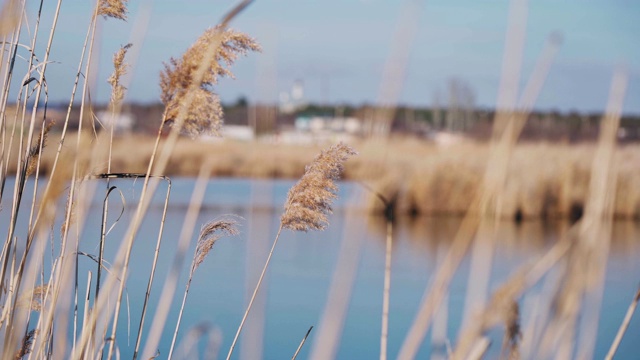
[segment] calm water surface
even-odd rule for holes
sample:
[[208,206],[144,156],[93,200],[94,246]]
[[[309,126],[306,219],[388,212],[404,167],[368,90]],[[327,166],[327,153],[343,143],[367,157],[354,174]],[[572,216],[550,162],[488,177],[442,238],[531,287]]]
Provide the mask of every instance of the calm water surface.
[[[331,284],[335,281],[345,287],[339,293],[349,298],[336,357],[340,359],[378,359],[384,269],[385,225],[381,218],[366,216],[363,190],[355,184],[343,183],[327,231],[299,233],[284,230],[272,260],[267,277],[234,355],[235,359],[290,359],[310,325],[316,326],[298,359],[307,359],[314,349],[314,341],[326,309]],[[182,272],[182,277],[159,349],[161,359],[168,353],[199,226],[224,214],[235,214],[241,217],[241,235],[231,238],[222,238],[195,273],[181,327],[180,338],[196,327],[209,330],[197,348],[201,357],[208,339],[221,342],[221,357],[226,354],[278,228],[282,207],[293,181],[274,180],[213,179],[209,182],[197,222],[198,226]],[[388,358],[395,358],[415,316],[425,288],[458,229],[459,220],[447,218],[399,220],[394,231]],[[619,222],[614,224],[612,246],[609,259],[594,357],[602,358],[608,349],[640,280],[640,223]],[[141,309],[161,217],[166,186],[160,185],[133,249],[131,274],[127,284],[131,321],[127,319],[127,309],[121,312],[118,345],[122,358],[131,358]],[[492,291],[521,265],[543,254],[567,228],[567,224],[546,224],[530,221],[519,225],[504,222],[499,228],[490,284]],[[194,186],[194,179],[174,178],[160,258],[160,265],[153,290],[148,319],[152,317],[173,256]],[[143,181],[119,180],[111,183],[117,186],[126,202],[123,206],[119,192],[113,192],[110,198],[110,225],[124,208],[123,216],[107,237],[106,258],[112,258],[132,216]],[[464,307],[470,260],[466,258],[453,280],[445,308],[439,312],[437,333],[446,334],[448,339],[457,339]],[[83,252],[97,254],[101,206],[105,185],[101,183],[88,216],[80,247]],[[618,359],[638,359],[640,355],[640,316],[635,316],[619,349]],[[431,331],[421,347],[419,358],[429,358],[429,354],[441,352],[445,346],[441,343],[433,345]],[[535,302],[525,299],[521,304],[523,330],[527,328]],[[95,274],[95,262],[81,257],[80,283],[85,284],[88,270]],[[502,333],[493,331],[489,358],[498,356]],[[542,284],[528,292],[526,299],[534,299],[545,292]],[[0,212],[0,227],[7,229],[8,208]],[[152,321],[146,320],[145,335]],[[342,269],[334,278],[336,266]],[[354,270],[352,279],[348,274],[350,269]],[[532,346],[524,341],[522,347]]]

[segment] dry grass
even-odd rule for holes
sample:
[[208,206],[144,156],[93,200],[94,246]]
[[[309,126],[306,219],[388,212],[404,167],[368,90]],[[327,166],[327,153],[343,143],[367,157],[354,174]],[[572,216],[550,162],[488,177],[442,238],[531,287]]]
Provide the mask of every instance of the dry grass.
[[[191,95],[192,101],[180,130],[184,133],[193,137],[204,134],[217,135],[222,123],[223,112],[219,97],[210,88],[217,83],[219,77],[233,77],[232,72],[223,65],[231,66],[240,55],[244,55],[251,51],[259,51],[260,47],[255,40],[243,33],[217,26],[207,30],[183,55],[180,59],[171,58],[169,62],[161,73],[160,82],[162,92],[161,99],[165,106],[165,122],[173,126],[187,97]],[[214,56],[206,60],[208,46],[219,43]],[[196,82],[198,70],[203,64],[207,67],[204,75]]]
[[[461,216],[466,213],[471,198],[477,194],[489,153],[488,144],[469,142],[443,147],[412,139],[397,139],[382,143],[375,141],[362,141],[354,143],[360,154],[345,166],[344,179],[364,182],[389,199],[398,214],[443,215]],[[590,164],[595,148],[592,144],[570,145],[546,143],[523,143],[514,149],[509,167],[500,216],[512,219],[546,219],[577,218],[583,210],[589,186]],[[316,146],[306,146],[225,140],[209,142],[183,138],[178,141],[165,173],[170,176],[196,176],[204,160],[212,161],[214,175],[221,177],[282,178],[298,178],[303,175],[305,165],[311,161],[320,148]],[[145,172],[153,147],[153,138],[134,134],[114,138],[112,165],[112,172]],[[636,166],[624,166],[619,169],[613,213],[616,218],[633,219],[640,218],[640,168]],[[620,164],[640,164],[640,145],[627,145],[616,148],[615,159]],[[47,172],[53,159],[51,153],[44,153],[40,170]],[[381,212],[384,206],[372,196],[368,206],[375,212]],[[90,172],[102,172],[107,164],[100,164]]]
[[332,213],[331,203],[337,196],[338,189],[335,181],[339,180],[343,170],[343,163],[351,156],[357,154],[354,150],[342,142],[322,152],[306,169],[305,173],[297,184],[290,189],[285,206],[285,210],[281,218],[282,227],[295,231],[324,230],[328,224],[328,215]]

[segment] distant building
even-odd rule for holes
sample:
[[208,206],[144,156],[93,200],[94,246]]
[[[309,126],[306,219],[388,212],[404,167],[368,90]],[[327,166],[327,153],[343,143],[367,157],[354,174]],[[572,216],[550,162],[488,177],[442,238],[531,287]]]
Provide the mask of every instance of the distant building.
[[294,127],[298,131],[305,132],[309,132],[313,134],[318,134],[323,132],[344,133],[351,135],[360,135],[362,130],[362,121],[355,117],[344,117],[308,116],[300,116],[295,119]]
[[362,131],[362,122],[358,118],[352,117],[337,117],[315,116],[299,116],[295,119],[293,127],[282,129],[278,136],[277,141],[285,143],[306,144],[319,144],[329,142],[343,141],[347,142],[360,135]]
[[114,117],[111,111],[105,110],[97,113],[98,119],[103,125],[105,129],[111,129],[112,124],[113,122],[114,131],[119,133],[128,132],[132,130],[135,120],[133,114],[129,113],[122,113],[118,114]]
[[251,141],[255,139],[255,133],[253,128],[249,126],[241,125],[224,125],[222,128],[222,135],[224,138],[237,140],[244,141]]
[[220,136],[210,135],[202,135],[197,138],[203,141],[214,142],[226,140],[247,141],[252,141],[256,138],[254,130],[251,126],[243,125],[223,125],[220,131]]
[[288,92],[284,91],[280,93],[279,98],[280,105],[279,108],[280,112],[286,114],[291,114],[295,112],[306,105],[304,98],[304,83],[300,80],[296,80],[292,86],[291,90]]

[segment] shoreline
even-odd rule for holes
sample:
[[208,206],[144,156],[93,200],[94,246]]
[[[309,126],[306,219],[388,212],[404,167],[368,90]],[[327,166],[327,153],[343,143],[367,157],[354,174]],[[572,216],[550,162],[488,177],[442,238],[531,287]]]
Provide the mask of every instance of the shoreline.
[[[480,189],[490,144],[467,141],[441,146],[417,139],[392,138],[388,140],[357,141],[350,144],[360,153],[345,164],[344,180],[361,181],[390,200],[396,214],[463,216],[472,198]],[[572,145],[534,142],[517,144],[512,154],[499,217],[517,220],[540,219],[575,219],[583,212],[588,191],[592,160],[595,144],[582,144]],[[304,169],[323,145],[296,145],[224,140],[204,141],[181,138],[173,152],[164,176],[196,176],[202,164],[210,161],[213,165],[211,177],[297,179],[304,173]],[[614,217],[624,219],[640,219],[640,165],[640,145],[619,145],[615,155],[618,173],[614,210]],[[145,173],[155,138],[140,135],[125,135],[114,138],[111,172]],[[85,173],[100,174],[106,172],[106,161],[95,160],[106,154],[81,153]],[[47,174],[55,155],[55,146],[51,144],[43,151],[41,171]],[[372,196],[367,205],[371,212],[382,213],[384,209],[379,200]],[[67,164],[72,157],[71,146],[65,145]],[[13,156],[9,169],[16,168],[15,157]]]

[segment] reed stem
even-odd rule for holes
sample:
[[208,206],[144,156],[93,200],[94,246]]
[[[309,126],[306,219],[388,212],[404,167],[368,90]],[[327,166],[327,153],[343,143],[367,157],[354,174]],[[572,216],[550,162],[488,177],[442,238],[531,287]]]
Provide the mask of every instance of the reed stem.
[[313,328],[313,326],[311,326],[306,333],[302,340],[292,358],[292,360],[295,360],[297,357],[308,337]]
[[268,256],[265,263],[258,281],[245,311],[242,319],[232,342],[231,346],[227,355],[226,360],[230,359],[236,344],[245,322],[251,309],[266,272],[282,230],[284,225],[280,224],[278,231]]
[[634,297],[630,305],[620,326],[612,344],[608,352],[605,357],[605,360],[611,360],[615,354],[628,327],[640,299],[640,287]]

